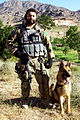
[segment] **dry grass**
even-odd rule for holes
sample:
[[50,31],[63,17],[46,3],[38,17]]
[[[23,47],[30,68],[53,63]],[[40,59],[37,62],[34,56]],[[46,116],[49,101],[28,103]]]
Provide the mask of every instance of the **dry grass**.
[[[46,108],[44,110],[44,108],[41,101],[39,97],[38,85],[35,79],[32,80],[31,87],[32,88],[31,91],[30,97],[25,101],[24,102],[21,98],[21,90],[20,86],[21,82],[18,78],[17,74],[14,71],[14,69],[15,63],[11,62],[2,63],[0,60],[1,65],[0,63],[0,120],[79,120],[80,118],[80,102],[79,104],[80,98],[80,88],[79,90],[80,84],[80,71],[72,71],[72,92],[71,97],[72,95],[71,102],[71,110],[72,114],[70,115],[64,114],[66,115],[62,116],[59,113],[59,108],[55,109],[54,108],[50,109]],[[54,61],[54,63],[52,69],[50,71],[50,86],[51,84],[51,83],[55,83],[56,79],[56,75],[58,70],[59,61]],[[27,104],[28,105],[28,109],[21,108],[23,104]],[[2,69],[4,64],[5,68],[6,69]],[[74,67],[74,63],[72,66]],[[7,67],[7,71],[6,70]],[[4,72],[5,70],[6,72]]]

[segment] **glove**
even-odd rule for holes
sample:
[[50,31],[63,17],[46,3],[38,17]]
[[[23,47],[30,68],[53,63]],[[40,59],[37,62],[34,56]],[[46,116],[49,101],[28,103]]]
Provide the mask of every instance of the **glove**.
[[20,58],[22,63],[22,64],[26,64],[28,62],[28,58],[27,54],[24,54],[22,53],[18,50],[16,50],[13,55],[16,57]]
[[44,63],[45,68],[49,69],[50,67],[51,69],[53,61],[52,58],[49,58],[47,62]]
[[21,52],[18,50],[16,50],[13,55],[16,57],[20,58],[21,56]]
[[21,58],[21,63],[23,64],[27,64],[27,63],[29,59],[27,55],[28,54],[22,54],[20,60]]

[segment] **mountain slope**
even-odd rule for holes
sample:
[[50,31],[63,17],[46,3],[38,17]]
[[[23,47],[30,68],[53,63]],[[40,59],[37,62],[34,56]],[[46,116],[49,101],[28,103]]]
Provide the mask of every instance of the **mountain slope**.
[[61,7],[57,7],[53,5],[45,4],[40,3],[35,1],[26,1],[14,0],[10,0],[5,2],[1,4],[0,5],[0,17],[5,24],[7,20],[8,21],[12,24],[13,22],[13,24],[21,21],[22,20],[27,9],[32,7],[38,10],[39,11],[39,15],[43,15],[46,14],[53,18],[58,18],[62,17],[75,19],[75,20],[79,21],[80,19],[80,12],[76,11],[78,12],[74,11],[74,12],[67,9]]

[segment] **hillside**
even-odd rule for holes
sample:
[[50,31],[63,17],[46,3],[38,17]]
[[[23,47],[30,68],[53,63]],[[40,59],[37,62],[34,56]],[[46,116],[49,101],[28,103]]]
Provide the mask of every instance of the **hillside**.
[[80,10],[78,11],[71,11],[65,8],[59,7],[53,6],[55,5],[44,4],[34,1],[26,1],[14,0],[10,0],[5,2],[1,4],[0,5],[0,18],[4,23],[5,24],[8,20],[10,24],[14,24],[20,22],[22,21],[20,20],[22,20],[27,9],[32,7],[38,10],[39,11],[38,15],[42,15],[46,14],[50,16],[50,17],[54,19],[55,18],[64,18],[69,19],[69,18],[74,20],[78,22],[80,22]]

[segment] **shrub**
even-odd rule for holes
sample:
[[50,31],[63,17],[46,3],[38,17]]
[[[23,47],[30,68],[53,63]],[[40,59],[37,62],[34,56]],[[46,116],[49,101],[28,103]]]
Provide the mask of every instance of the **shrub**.
[[13,27],[7,24],[8,25],[3,26],[1,19],[0,21],[0,59],[1,57],[4,61],[5,60],[11,56],[11,55],[6,46],[6,41],[8,38],[8,37],[12,31],[13,29]]

